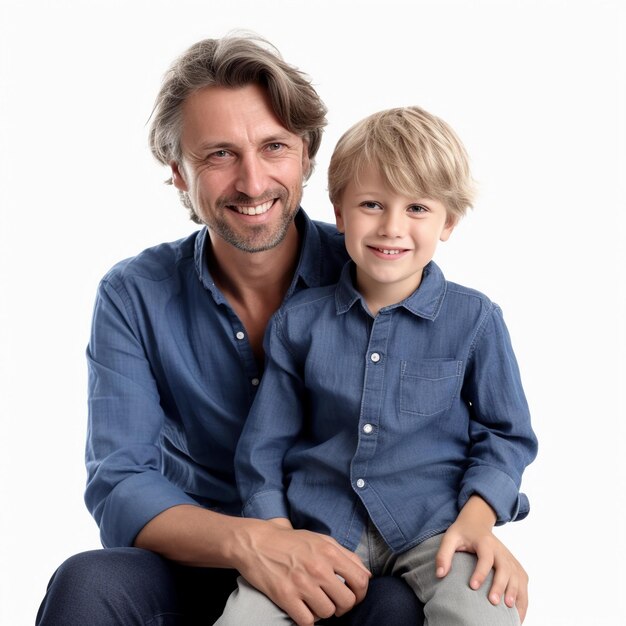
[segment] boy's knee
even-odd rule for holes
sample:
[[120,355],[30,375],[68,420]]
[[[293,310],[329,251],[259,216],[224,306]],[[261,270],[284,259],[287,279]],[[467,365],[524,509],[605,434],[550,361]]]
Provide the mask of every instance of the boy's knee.
[[503,602],[497,606],[492,605],[488,598],[488,594],[493,578],[493,570],[489,574],[480,588],[476,591],[470,588],[469,581],[476,565],[476,557],[472,554],[459,552],[454,555],[451,570],[445,578],[441,579],[436,583],[433,597],[427,604],[426,612],[429,617],[429,623],[450,626],[454,625],[463,626],[518,626],[520,622],[517,610],[508,608]]

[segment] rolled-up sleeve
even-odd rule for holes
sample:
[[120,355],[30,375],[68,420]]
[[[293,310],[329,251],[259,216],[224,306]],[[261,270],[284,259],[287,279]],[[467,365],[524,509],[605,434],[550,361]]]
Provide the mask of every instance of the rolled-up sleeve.
[[528,498],[520,490],[523,470],[533,461],[537,453],[537,439],[532,429],[529,409],[523,389],[518,366],[511,344],[511,340],[500,309],[493,304],[476,338],[466,373],[463,394],[471,406],[469,463],[461,485],[458,503],[461,509],[472,494],[480,495],[496,512],[498,524],[523,519],[529,513]]
[[159,443],[164,417],[160,404],[157,386],[140,339],[132,304],[121,283],[112,276],[100,283],[95,306],[88,352],[89,416],[86,452],[86,462],[88,476],[85,501],[100,528],[102,544],[107,547],[130,546],[138,533],[151,519],[168,508],[181,504],[197,504],[193,499],[166,479],[161,472],[161,455]]

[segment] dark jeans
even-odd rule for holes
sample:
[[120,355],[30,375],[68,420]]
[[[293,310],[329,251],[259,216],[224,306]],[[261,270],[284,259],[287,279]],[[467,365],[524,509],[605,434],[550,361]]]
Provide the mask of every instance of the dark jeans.
[[[36,624],[40,626],[187,626],[197,625],[208,626],[219,617],[228,596],[235,587],[236,571],[186,567],[172,563],[151,552],[135,548],[118,548],[85,552],[69,558],[54,574],[49,584],[47,593],[38,612]],[[421,606],[410,589],[400,578],[380,578],[372,580],[365,600],[346,616],[323,621],[330,626],[422,626],[424,618]]]

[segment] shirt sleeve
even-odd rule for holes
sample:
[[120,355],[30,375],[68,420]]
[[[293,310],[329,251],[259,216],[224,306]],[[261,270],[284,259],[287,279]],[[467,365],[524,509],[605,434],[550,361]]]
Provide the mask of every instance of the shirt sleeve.
[[235,468],[244,516],[265,519],[277,517],[289,517],[289,509],[284,486],[283,461],[287,452],[298,438],[303,424],[303,409],[301,399],[304,392],[303,378],[297,367],[297,360],[288,348],[281,333],[280,314],[275,315],[266,334],[265,348],[266,354],[266,369],[238,444],[235,457]]
[[523,470],[530,464],[537,454],[537,439],[532,429],[529,410],[522,386],[519,369],[511,344],[510,337],[499,308],[494,304],[475,342],[475,347],[469,360],[463,392],[471,411],[469,464],[464,476],[459,495],[459,508],[462,508],[472,494],[480,495],[496,512],[498,524],[523,519],[529,513],[529,504],[526,495],[519,492]]
[[175,505],[197,503],[183,491],[168,481],[161,473],[160,437],[164,419],[156,383],[138,333],[135,315],[129,298],[122,284],[111,277],[100,284],[95,304],[90,341],[87,351],[88,373],[89,416],[86,451],[87,483],[85,502],[100,528],[101,540],[105,547],[131,546],[140,530],[156,515]]

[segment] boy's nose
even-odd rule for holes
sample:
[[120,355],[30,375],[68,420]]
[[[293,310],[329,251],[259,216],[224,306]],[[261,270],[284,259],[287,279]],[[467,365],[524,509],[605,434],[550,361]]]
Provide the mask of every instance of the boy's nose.
[[381,236],[392,238],[403,236],[403,216],[395,211],[385,211],[381,217],[379,224],[378,233]]

